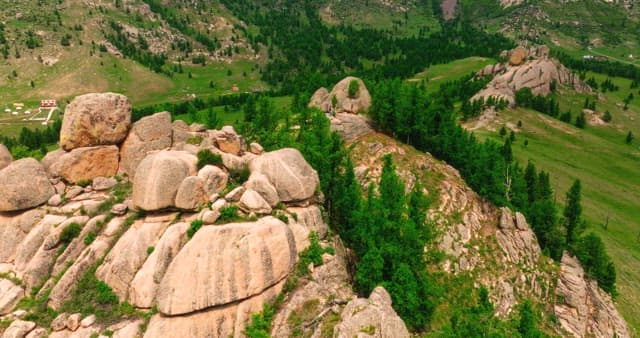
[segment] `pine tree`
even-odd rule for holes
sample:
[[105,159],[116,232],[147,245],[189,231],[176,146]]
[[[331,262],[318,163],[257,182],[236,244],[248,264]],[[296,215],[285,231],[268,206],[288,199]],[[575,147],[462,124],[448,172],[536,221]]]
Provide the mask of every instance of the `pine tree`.
[[586,125],[586,118],[584,113],[582,112],[576,116],[575,125],[577,127],[583,129]]
[[578,237],[580,228],[582,224],[581,213],[582,215],[581,198],[581,182],[577,178],[566,195],[566,203],[564,211],[566,234],[566,243],[570,245],[574,244]]
[[379,189],[380,197],[384,210],[388,216],[391,221],[401,220],[404,213],[405,203],[405,192],[404,184],[396,174],[396,168],[393,162],[391,155],[388,154],[383,157],[384,162],[381,175]]
[[629,131],[625,139],[625,143],[629,145],[630,143],[631,145],[634,139],[634,136],[631,131]]

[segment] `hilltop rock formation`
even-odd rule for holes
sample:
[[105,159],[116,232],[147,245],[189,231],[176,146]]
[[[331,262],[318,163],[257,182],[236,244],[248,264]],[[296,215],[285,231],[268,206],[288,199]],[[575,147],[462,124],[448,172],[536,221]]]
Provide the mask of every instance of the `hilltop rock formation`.
[[515,93],[522,88],[531,88],[533,94],[545,96],[551,93],[553,85],[562,85],[571,87],[580,92],[592,92],[591,88],[580,80],[578,76],[564,66],[559,61],[549,57],[549,49],[545,46],[540,46],[536,48],[526,49],[520,46],[511,51],[502,52],[502,56],[508,59],[508,63],[489,65],[478,72],[477,76],[494,76],[486,87],[472,97],[472,101],[481,98],[487,99],[491,97],[508,101],[510,105],[515,105]]
[[334,328],[334,337],[339,338],[347,338],[358,336],[363,332],[372,337],[386,337],[407,338],[411,337],[404,323],[393,310],[390,296],[384,288],[380,287],[376,287],[372,292],[368,299],[357,298],[348,303],[343,312],[343,317],[341,322]]
[[31,158],[24,158],[11,163],[5,168],[0,170],[0,212],[5,211],[13,211],[22,210],[35,207],[44,203],[54,195],[55,191],[47,176],[43,166],[37,161]]
[[0,144],[0,170],[1,170],[7,166],[12,162],[13,158],[11,154],[7,148],[2,144]]
[[131,121],[131,104],[125,96],[113,93],[94,93],[76,97],[66,108],[60,133],[60,144],[63,149],[69,151],[76,148],[103,145],[116,145],[122,142],[127,135]]
[[[367,112],[371,105],[371,97],[364,83],[361,79],[353,77],[346,77],[335,85],[330,93],[326,88],[319,88],[313,95],[308,106],[317,108],[325,112],[340,113],[350,113]],[[355,95],[349,96],[349,86],[352,81],[356,81],[358,85],[358,89]]]
[[560,273],[556,294],[562,301],[554,306],[554,311],[562,328],[573,337],[615,337],[624,338],[631,337],[625,322],[617,311],[610,296],[599,288],[596,281],[586,279],[584,270],[577,259],[564,252],[561,262]]
[[[328,230],[317,202],[318,176],[295,148],[263,153],[259,144],[252,144],[250,154],[242,137],[229,127],[208,131],[202,125],[171,124],[169,113],[159,113],[135,123],[120,148],[115,144],[60,149],[47,154],[42,165],[33,159],[16,160],[0,171],[0,206],[9,213],[0,212],[0,319],[11,323],[2,337],[41,337],[51,331],[50,337],[87,337],[111,330],[115,337],[178,337],[243,336],[243,331],[252,314],[260,311],[281,292],[300,254],[309,244],[309,235],[316,230],[323,245],[329,245]],[[151,319],[146,332],[140,332],[142,319],[130,318],[113,323],[104,323],[94,316],[83,317],[78,313],[61,313],[48,328],[20,320],[27,312],[15,311],[16,303],[34,292],[53,309],[67,308],[66,302],[77,293],[78,281],[92,274],[114,293],[118,300],[128,302],[141,311],[160,310]],[[220,155],[223,162],[198,169],[196,153],[205,149]],[[341,298],[354,297],[349,286],[344,262],[340,273],[319,267],[327,280],[331,274],[342,276]],[[226,194],[232,170],[250,170],[250,179]],[[176,129],[185,137],[201,136],[200,143],[176,141]],[[324,254],[325,262],[343,262],[345,258]],[[134,177],[113,177],[119,168]],[[92,184],[81,187],[72,183],[93,179]]]

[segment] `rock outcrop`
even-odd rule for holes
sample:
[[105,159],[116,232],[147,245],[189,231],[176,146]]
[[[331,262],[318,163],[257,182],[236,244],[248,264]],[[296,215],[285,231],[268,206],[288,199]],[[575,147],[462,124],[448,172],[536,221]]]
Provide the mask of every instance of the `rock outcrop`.
[[409,338],[410,335],[403,321],[395,312],[392,307],[391,297],[383,287],[376,287],[372,292],[368,299],[356,298],[348,303],[342,313],[342,321],[334,328],[334,337],[341,338],[359,337],[364,333],[367,337],[387,338],[385,337],[405,338]]
[[55,194],[55,190],[50,182],[42,165],[37,161],[31,158],[25,158],[13,162],[3,169],[0,170],[0,212],[7,211],[14,211],[32,208],[45,203]]
[[367,134],[373,131],[369,123],[368,117],[365,115],[357,115],[345,113],[338,113],[333,116],[330,116],[331,130],[337,132],[344,140],[350,141]]
[[[237,223],[213,227],[206,227],[198,231],[171,263],[159,287],[158,296],[158,308],[161,313],[167,315],[176,315],[185,314],[246,299],[259,294],[284,279],[292,269],[296,259],[296,251],[294,239],[287,225],[272,217],[260,219],[257,223]],[[190,276],[187,280],[183,276]]]
[[304,159],[299,150],[288,148],[266,153],[261,156],[254,159],[250,164],[250,169],[252,174],[257,173],[264,175],[277,191],[279,199],[284,202],[302,201],[311,198],[316,192],[319,182],[318,174]]
[[133,124],[130,131],[121,147],[120,154],[120,171],[127,174],[130,178],[134,178],[137,167],[150,151],[154,151],[168,149],[172,144],[172,126],[170,113],[166,112],[161,112],[153,115],[144,117]]
[[472,100],[491,97],[508,101],[510,105],[515,105],[515,93],[522,88],[531,88],[532,94],[545,96],[552,92],[552,86],[559,85],[569,86],[580,92],[592,92],[591,88],[580,80],[578,75],[565,67],[557,60],[549,57],[549,50],[545,45],[536,48],[528,49],[520,47],[508,52],[503,53],[508,59],[508,64],[488,65],[476,74],[482,76],[490,75],[494,77],[485,88],[472,97]]
[[63,149],[69,151],[76,148],[103,145],[115,145],[121,143],[127,135],[131,121],[131,104],[125,96],[113,93],[94,93],[76,97],[66,108],[60,133],[60,144]]
[[7,166],[12,162],[13,158],[11,154],[7,148],[2,144],[0,144],[0,170],[1,170]]
[[529,226],[524,216],[518,212],[514,214],[507,208],[500,208],[500,220],[496,236],[498,243],[505,253],[508,260],[514,263],[520,264],[532,268],[536,265],[541,254],[540,246],[539,246],[535,235]]
[[[330,92],[325,88],[318,89],[313,95],[308,106],[317,108],[325,112],[340,113],[352,113],[367,112],[371,105],[371,97],[364,83],[361,79],[353,77],[347,77],[337,83]],[[349,96],[349,86],[353,80],[359,85],[355,95]]]
[[580,263],[573,257],[566,253],[562,257],[556,294],[562,301],[554,306],[554,311],[562,328],[573,337],[617,337],[622,338],[631,337],[628,329],[624,320],[618,313],[610,296],[600,289],[595,281],[587,279]]
[[110,177],[116,175],[119,163],[119,148],[111,144],[111,146],[81,147],[62,154],[53,163],[49,170],[53,176],[63,178],[66,182],[73,183],[89,180],[99,177]]

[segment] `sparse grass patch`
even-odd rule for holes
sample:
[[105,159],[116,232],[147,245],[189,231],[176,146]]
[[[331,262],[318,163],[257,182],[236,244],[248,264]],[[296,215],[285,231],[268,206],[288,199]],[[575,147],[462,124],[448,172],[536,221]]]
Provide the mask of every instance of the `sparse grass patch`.
[[74,222],[66,226],[62,231],[59,236],[59,240],[63,245],[67,245],[80,234],[82,228],[79,224]]
[[195,220],[191,222],[190,227],[187,231],[187,235],[190,240],[194,235],[203,225],[203,224],[202,220]]
[[95,314],[99,322],[106,323],[111,323],[124,318],[128,318],[140,315],[131,304],[125,302],[119,303],[117,295],[113,291],[107,284],[96,277],[95,272],[100,263],[97,263],[92,266],[77,282],[70,296],[63,304],[60,310],[69,313],[80,313],[84,316],[91,314]]

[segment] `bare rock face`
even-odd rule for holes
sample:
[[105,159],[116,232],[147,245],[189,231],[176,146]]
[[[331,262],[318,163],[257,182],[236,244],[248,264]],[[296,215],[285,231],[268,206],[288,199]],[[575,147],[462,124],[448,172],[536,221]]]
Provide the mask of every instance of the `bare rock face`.
[[157,314],[152,317],[147,330],[144,335],[145,338],[155,338],[159,337],[168,338],[177,338],[190,337],[197,338],[220,337],[227,337],[240,338],[245,337],[243,333],[247,324],[251,319],[252,313],[257,313],[263,310],[263,305],[273,300],[281,291],[285,281],[282,281],[256,295],[238,302],[231,303],[223,306],[201,311],[190,314],[177,316],[165,316],[161,314]]
[[85,180],[91,180],[98,177],[111,177],[116,175],[118,169],[119,151],[117,146],[112,145],[110,146],[101,146],[76,148],[62,155],[50,166],[50,172],[55,176],[64,178],[64,180],[70,183],[74,183]]
[[153,151],[166,149],[170,147],[172,143],[172,132],[171,115],[167,112],[161,112],[153,115],[144,117],[138,121],[134,123],[130,131],[121,147],[120,154],[121,160],[120,167],[120,171],[125,173],[131,178],[135,177],[137,167],[149,152]]
[[280,200],[276,189],[270,182],[268,178],[264,175],[258,172],[251,174],[245,185],[246,188],[253,190],[261,195],[262,198],[271,206],[277,205]]
[[94,93],[76,97],[66,108],[60,134],[60,144],[62,148],[68,151],[76,148],[103,145],[115,145],[120,143],[125,139],[131,123],[131,104],[125,96],[113,93]]
[[36,323],[28,321],[18,320],[14,320],[11,324],[3,333],[2,338],[23,338],[31,331],[36,327]]
[[20,300],[25,296],[24,291],[20,286],[14,284],[14,283],[7,279],[0,278],[0,316],[10,313]]
[[171,263],[160,285],[157,298],[159,312],[164,315],[182,315],[233,302],[240,301],[259,294],[283,280],[290,272],[296,262],[296,249],[294,239],[287,225],[273,217],[266,217],[255,223],[237,223],[220,226],[209,226],[201,228],[182,249]]
[[507,208],[504,207],[500,209],[501,213],[499,228],[496,235],[498,243],[512,263],[523,264],[528,267],[534,267],[539,259],[541,252],[535,235],[527,223],[523,215],[517,211],[515,215]]
[[[341,113],[345,112],[350,113],[367,112],[371,105],[371,97],[364,83],[361,79],[353,77],[346,77],[335,85],[331,92],[327,93],[326,88],[321,88],[316,91],[310,100],[309,107],[315,107],[325,112],[330,112]],[[355,95],[349,96],[349,86],[352,81],[356,81],[358,85],[358,89]]]
[[158,210],[176,205],[175,200],[180,185],[185,178],[197,174],[197,158],[189,153],[178,151],[162,151],[151,154],[144,158],[138,167],[133,182],[133,202],[135,206],[148,211],[153,210]]
[[45,215],[45,211],[38,209],[31,209],[15,216],[11,215],[4,215],[0,212],[0,249],[0,263],[8,263],[13,261],[15,257],[15,253],[18,246],[37,224],[42,220]]
[[331,125],[331,130],[337,132],[344,139],[348,141],[353,140],[361,136],[369,133],[373,131],[370,125],[368,117],[364,115],[357,115],[345,113],[338,113],[329,118]]
[[148,248],[154,246],[162,234],[168,226],[168,222],[152,222],[152,218],[143,221],[139,221],[133,224],[129,229],[118,241],[104,260],[104,262],[96,271],[96,276],[110,286],[118,297],[122,300],[126,300],[130,284],[138,271],[142,266],[149,255]]
[[60,157],[67,153],[64,149],[60,148],[57,149],[49,152],[48,152],[41,161],[42,164],[47,173],[51,174],[51,168],[54,163],[57,162]]
[[556,295],[565,301],[554,306],[554,311],[562,328],[574,337],[630,337],[629,331],[624,320],[617,311],[610,296],[600,289],[595,281],[586,279],[584,271],[577,259],[565,253],[561,259],[560,275],[556,291]]
[[325,112],[329,112],[331,109],[331,100],[329,91],[325,87],[321,87],[313,94],[311,98],[309,103],[309,107],[315,107]]
[[383,337],[396,338],[409,338],[410,335],[403,321],[395,312],[392,307],[391,299],[387,291],[382,287],[376,287],[372,292],[368,299],[357,298],[348,303],[342,313],[342,320],[334,329],[334,337],[339,338],[345,338],[358,337],[361,332],[366,332],[370,337],[385,338]]
[[286,202],[307,200],[313,196],[317,189],[319,182],[318,174],[305,160],[298,150],[290,148],[287,148],[267,153],[254,159],[250,164],[250,169],[252,173],[260,173],[267,177],[278,193],[280,201]]
[[13,158],[11,154],[7,148],[2,144],[0,144],[0,170],[1,170],[7,166],[12,162]]
[[7,211],[14,211],[32,208],[45,203],[55,194],[55,190],[49,180],[43,167],[39,162],[32,158],[25,158],[13,162],[0,171],[0,212]]
[[141,268],[136,274],[129,289],[129,298],[131,303],[135,306],[141,308],[151,308],[157,292],[158,287],[169,265],[173,259],[177,255],[181,248],[187,242],[186,232],[189,227],[189,223],[178,223],[169,227],[162,236]]
[[[310,321],[297,325],[296,329],[292,328],[295,324],[290,320],[291,316],[297,313],[302,313],[305,318],[321,318],[332,313],[339,316],[342,310],[337,304],[345,302],[350,299],[355,298],[350,281],[351,279],[347,268],[346,249],[336,241],[332,245],[335,249],[335,255],[323,254],[323,264],[314,268],[309,279],[301,282],[295,289],[288,294],[286,303],[281,308],[274,317],[271,334],[272,337],[289,337],[294,336],[294,330],[302,328],[303,332],[298,336],[309,337],[326,337],[326,328],[321,325],[307,325]],[[315,307],[310,305],[317,304]]]
[[251,189],[246,189],[239,201],[238,205],[243,211],[251,213],[252,212],[259,214],[270,214],[272,210],[271,206],[264,200],[260,194],[255,191]]
[[175,207],[186,210],[194,210],[208,200],[208,196],[205,194],[204,187],[205,180],[200,177],[196,176],[189,176],[183,180],[178,189],[175,201]]

